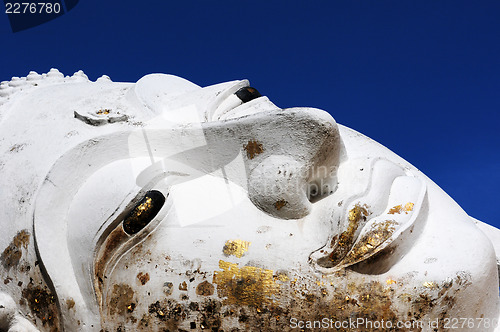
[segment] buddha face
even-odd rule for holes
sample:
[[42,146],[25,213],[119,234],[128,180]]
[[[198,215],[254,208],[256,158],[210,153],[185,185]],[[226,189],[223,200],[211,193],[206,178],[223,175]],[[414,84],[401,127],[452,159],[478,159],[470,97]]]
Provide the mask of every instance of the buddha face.
[[171,75],[148,75],[132,85],[103,82],[78,86],[78,98],[65,102],[75,108],[73,118],[67,120],[82,136],[56,152],[35,199],[33,217],[37,250],[46,278],[56,294],[62,325],[67,330],[216,330],[233,331],[313,328],[307,322],[321,322],[321,328],[341,328],[343,323],[355,317],[358,330],[377,330],[365,324],[384,321],[397,330],[444,329],[445,318],[462,316],[494,318],[498,316],[496,263],[491,244],[450,197],[411,165],[377,143],[352,130],[336,124],[327,112],[311,108],[280,109],[245,81],[230,82],[203,88]]
[[[157,104],[162,108],[161,114],[139,130],[126,133],[127,152],[130,156],[109,162],[88,175],[69,204],[68,223],[69,234],[74,234],[73,261],[94,273],[90,276],[76,276],[79,286],[96,293],[94,305],[98,307],[101,320],[109,329],[120,323],[130,327],[148,329],[148,325],[180,328],[186,324],[201,326],[201,307],[212,302],[220,306],[238,306],[240,302],[253,310],[260,310],[273,303],[280,283],[304,272],[311,273],[310,255],[328,242],[332,228],[328,202],[318,209],[314,206],[334,193],[337,185],[337,171],[343,149],[336,123],[328,114],[320,110],[304,108],[281,110],[245,82],[233,82],[186,93],[171,100],[147,104],[154,110]],[[166,300],[181,306],[197,303],[200,309],[187,316],[181,324],[149,312],[151,306],[164,308]],[[146,80],[137,84],[136,91],[140,98],[151,98],[149,94],[140,95],[142,84],[152,84]],[[85,233],[97,234],[83,242],[81,235]],[[94,149],[89,155],[95,159],[98,152]],[[91,227],[88,220],[98,221]],[[224,95],[214,102],[209,99]],[[156,82],[156,87],[168,84]],[[106,202],[104,207],[94,202]],[[185,119],[199,119],[190,123]],[[82,252],[91,253],[84,258]]]

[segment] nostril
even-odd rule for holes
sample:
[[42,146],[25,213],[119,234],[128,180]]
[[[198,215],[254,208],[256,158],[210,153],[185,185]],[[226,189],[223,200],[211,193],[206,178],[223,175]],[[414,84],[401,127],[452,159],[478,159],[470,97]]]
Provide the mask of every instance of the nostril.
[[312,203],[316,202],[328,196],[333,193],[333,190],[331,186],[327,183],[323,183],[323,181],[317,182],[315,181],[308,184],[307,193],[308,200]]
[[311,204],[307,197],[307,186],[306,179],[302,176],[304,167],[302,163],[288,156],[278,155],[265,158],[250,172],[248,180],[248,191],[249,197],[256,207],[273,216],[283,219],[299,219],[308,215],[311,210]]
[[308,187],[307,193],[309,201],[313,202],[317,197],[320,193],[320,189],[317,183],[310,183]]

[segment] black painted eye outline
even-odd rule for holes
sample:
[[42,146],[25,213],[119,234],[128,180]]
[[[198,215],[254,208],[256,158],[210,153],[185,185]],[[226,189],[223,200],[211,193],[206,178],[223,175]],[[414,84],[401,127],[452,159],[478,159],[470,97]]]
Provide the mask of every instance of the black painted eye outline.
[[129,235],[135,235],[147,226],[156,216],[164,205],[166,199],[164,195],[160,192],[156,190],[151,190],[146,193],[143,199],[136,204],[136,205],[123,220],[123,230]]
[[252,87],[244,87],[239,89],[239,90],[235,92],[235,95],[244,103],[248,102],[259,97],[261,97],[261,95],[258,90]]

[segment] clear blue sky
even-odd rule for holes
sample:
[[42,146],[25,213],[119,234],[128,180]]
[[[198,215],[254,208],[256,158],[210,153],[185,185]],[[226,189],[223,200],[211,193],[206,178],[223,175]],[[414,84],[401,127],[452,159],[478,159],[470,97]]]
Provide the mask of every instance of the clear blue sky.
[[500,143],[498,126],[500,121],[500,1],[429,1],[425,0],[411,1],[182,1],[155,0],[145,1],[82,0],[73,10],[50,22],[28,30],[12,34],[5,14],[0,13],[1,63],[0,80],[7,80],[14,76],[26,76],[29,71],[46,72],[53,66],[69,75],[82,68],[92,80],[106,73],[115,81],[136,81],[145,74],[159,72],[176,74],[203,86],[229,80],[248,78],[255,87],[281,107],[312,106],[327,110],[340,123],[356,129],[388,147],[424,172],[454,198],[470,215],[499,227]]

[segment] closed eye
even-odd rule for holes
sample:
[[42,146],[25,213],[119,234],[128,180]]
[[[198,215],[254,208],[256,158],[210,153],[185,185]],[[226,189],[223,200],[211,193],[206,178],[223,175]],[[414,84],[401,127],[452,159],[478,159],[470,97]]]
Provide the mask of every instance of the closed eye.
[[248,102],[259,97],[261,97],[261,95],[258,90],[252,87],[244,87],[236,91],[235,95],[244,103]]
[[110,224],[107,230],[102,235],[96,248],[98,248],[94,262],[94,270],[95,276],[94,283],[98,304],[102,307],[105,302],[106,292],[107,287],[106,282],[107,276],[113,269],[116,263],[125,252],[145,238],[152,230],[146,228],[153,228],[156,226],[152,223],[155,219],[158,223],[163,217],[158,217],[166,202],[166,197],[159,191],[153,189],[142,194],[142,199],[132,201],[124,213],[115,218],[116,223]]
[[123,224],[123,229],[128,235],[132,235],[136,234],[149,224],[156,216],[163,206],[165,202],[165,197],[161,192],[154,190],[146,192],[144,197],[132,210],[124,219]]

